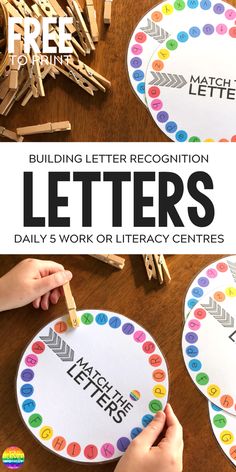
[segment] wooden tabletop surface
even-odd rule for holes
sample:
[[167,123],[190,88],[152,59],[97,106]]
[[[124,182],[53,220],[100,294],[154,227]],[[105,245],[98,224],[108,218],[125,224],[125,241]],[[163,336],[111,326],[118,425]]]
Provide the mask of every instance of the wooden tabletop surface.
[[[94,54],[84,60],[101,74],[106,76],[112,83],[112,89],[105,94],[98,92],[93,98],[61,74],[55,81],[51,78],[45,80],[46,98],[31,99],[26,107],[22,108],[20,104],[16,104],[7,117],[0,117],[0,126],[13,130],[19,127],[48,122],[70,120],[72,127],[72,132],[39,135],[26,137],[24,141],[154,141],[169,141],[168,137],[157,127],[148,111],[132,91],[128,78],[126,62],[127,50],[130,37],[136,25],[147,11],[159,2],[155,0],[113,0],[112,13],[112,22],[109,28],[104,26],[102,20],[103,0],[94,0],[97,10],[101,37]],[[236,6],[236,0],[229,0],[230,4]],[[62,5],[65,0],[58,0]]]
[[[229,472],[234,469],[219,447],[213,435],[209,421],[207,401],[194,385],[187,372],[183,361],[181,349],[181,338],[183,326],[183,304],[186,291],[192,279],[202,268],[222,256],[203,255],[195,256],[166,256],[173,281],[167,286],[160,286],[147,280],[142,257],[138,256],[125,256],[126,264],[122,271],[118,271],[103,263],[88,256],[53,256],[53,260],[58,261],[73,272],[74,276],[71,285],[78,309],[83,308],[105,309],[124,314],[144,326],[157,341],[168,363],[170,382],[170,393],[169,400],[173,406],[184,428],[185,447],[184,456],[184,472],[216,472],[220,471]],[[80,472],[110,472],[114,470],[114,463],[103,465],[79,465],[65,460],[51,453],[39,444],[23,424],[17,409],[15,393],[15,381],[18,363],[22,353],[30,339],[48,322],[64,314],[66,309],[63,298],[58,305],[50,308],[49,312],[35,311],[32,306],[1,313],[1,366],[0,377],[1,387],[0,391],[1,453],[7,446],[16,445],[25,451],[26,461],[23,470],[27,472]],[[0,275],[2,275],[22,259],[22,256],[0,256]],[[7,470],[0,464],[0,470]]]

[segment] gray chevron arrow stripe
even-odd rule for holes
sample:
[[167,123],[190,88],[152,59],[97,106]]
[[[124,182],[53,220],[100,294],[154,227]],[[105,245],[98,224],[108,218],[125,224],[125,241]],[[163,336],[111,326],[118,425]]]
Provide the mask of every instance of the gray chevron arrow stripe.
[[57,351],[59,352],[63,349],[65,349],[65,341],[62,341],[62,340],[60,337],[56,346],[52,348],[55,353],[57,353]]
[[234,323],[234,318],[223,308],[214,300],[210,297],[209,302],[205,304],[201,303],[202,307],[206,309],[210,315],[212,315],[222,326],[227,327],[234,327],[235,321]]
[[210,299],[210,303],[209,304],[205,304],[203,305],[205,309],[211,313],[216,319],[221,317],[221,307],[212,299]]
[[47,336],[40,336],[40,339],[64,362],[73,361],[74,359],[74,350],[70,348],[70,347],[65,341],[61,339],[61,337],[54,332],[52,328],[50,328],[49,331],[49,335]]
[[227,262],[229,267],[234,280],[236,283],[236,263],[234,263],[229,260]]
[[50,336],[45,336],[40,338],[44,341],[47,342],[47,345],[50,346],[55,344],[57,337],[56,333],[51,329],[51,331]]
[[140,28],[141,30],[160,43],[163,43],[170,35],[170,34],[154,22],[152,21],[148,18],[147,21],[147,25],[143,27]]
[[168,87],[175,88],[180,88],[184,87],[187,83],[187,82],[183,75],[174,74],[166,73],[160,73],[152,71],[151,70],[152,77],[153,75],[153,80],[149,82],[149,85],[155,85]]
[[54,342],[55,342],[57,336],[55,332],[54,332],[51,327],[49,330],[49,335],[47,336],[42,336],[40,337],[43,341],[47,342],[48,345]]
[[65,353],[59,354],[57,354],[60,358],[62,361],[66,361],[70,360],[73,361],[74,355],[74,353],[72,357],[71,352],[71,350],[69,346],[67,345],[66,344],[66,349]]
[[55,339],[54,343],[52,343],[48,344],[50,348],[54,351],[54,350],[56,351],[57,349],[61,349],[61,346],[62,342],[61,338],[58,339],[57,335],[56,337],[56,341]]
[[64,342],[66,341],[63,341],[62,345],[62,349],[60,351],[56,352],[59,357],[67,356],[70,350],[69,346]]

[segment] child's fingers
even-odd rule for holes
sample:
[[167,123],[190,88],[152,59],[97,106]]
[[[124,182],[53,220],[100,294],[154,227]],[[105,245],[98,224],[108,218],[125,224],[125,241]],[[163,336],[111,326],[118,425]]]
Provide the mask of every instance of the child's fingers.
[[166,436],[165,436],[168,442],[172,444],[172,447],[181,447],[179,446],[183,444],[183,430],[181,425],[172,408],[168,403],[165,410],[166,416],[166,423],[167,427]]
[[50,298],[50,302],[53,304],[57,304],[59,300],[61,295],[61,291],[59,287],[57,288],[56,288],[51,291]]
[[65,270],[61,270],[61,271],[56,272],[48,276],[43,277],[39,279],[36,279],[34,282],[35,291],[37,296],[41,296],[45,294],[46,293],[50,292],[55,288],[63,285],[68,281],[70,281],[72,277],[72,273],[69,271]]
[[38,260],[38,266],[41,276],[44,277],[59,271],[63,271],[64,270],[64,266],[61,264],[57,263],[53,261],[48,260],[46,261],[42,260]]
[[150,449],[164,428],[166,417],[165,413],[161,411],[159,411],[155,416],[154,418],[149,424],[137,437],[133,442],[134,444],[136,443],[140,448],[149,449]]
[[32,304],[35,309],[38,309],[40,307],[41,297],[37,297],[32,303]]
[[[60,287],[54,289],[50,292],[48,292],[49,298],[44,296],[44,298],[42,302],[44,308],[42,309],[47,309],[47,302],[51,301],[50,302],[53,304],[57,304],[61,296],[61,291]],[[42,297],[37,297],[32,303],[33,307],[37,310],[40,306]],[[48,304],[48,308],[49,306],[49,302]],[[44,295],[46,295],[45,293]]]
[[49,306],[50,292],[49,292],[45,294],[41,297],[41,303],[40,303],[42,310],[48,310]]

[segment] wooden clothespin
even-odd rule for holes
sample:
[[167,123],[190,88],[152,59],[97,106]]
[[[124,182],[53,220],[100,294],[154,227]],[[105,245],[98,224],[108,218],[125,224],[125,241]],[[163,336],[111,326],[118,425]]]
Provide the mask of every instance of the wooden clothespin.
[[148,277],[149,280],[153,279],[158,279],[160,284],[164,284],[163,283],[165,280],[170,281],[171,279],[169,271],[163,255],[143,255],[143,258]]
[[[5,6],[10,16],[15,17],[22,17],[21,13],[9,2],[7,1],[9,0],[1,0],[1,4]],[[22,31],[23,33],[23,28]]]
[[20,68],[20,64],[18,63],[18,59],[22,52],[23,45],[23,41],[18,40],[16,41],[15,42],[15,52],[13,56],[11,57],[10,62],[10,72],[9,85],[9,89],[14,90],[18,89],[18,73]]
[[50,76],[54,79],[56,79],[56,76],[59,75],[60,75],[60,73],[56,68],[55,66],[51,65],[50,67],[49,65],[49,70],[48,72]]
[[0,100],[3,100],[7,93],[9,89],[9,76],[6,77],[1,81],[0,86]]
[[111,22],[111,16],[112,4],[112,0],[105,0],[104,3],[104,23],[106,24],[110,24]]
[[19,10],[20,14],[24,17],[31,17],[32,15],[32,11],[24,0],[12,0],[12,2],[16,7]]
[[[73,19],[73,23],[76,29],[77,34],[79,38],[81,45],[81,46],[83,50],[82,54],[85,56],[90,53],[90,48],[88,48],[86,36],[84,34],[81,28],[80,28],[76,18],[75,15],[70,7],[66,6],[66,8],[68,16],[72,17]],[[72,38],[72,43],[75,38],[73,36]],[[71,4],[72,4],[72,0],[71,0]],[[77,46],[75,45],[74,45],[75,47]],[[73,9],[73,4],[72,7]]]
[[94,86],[104,92],[106,91],[106,88],[110,88],[111,84],[106,78],[99,74],[86,64],[85,64],[81,61],[71,56],[68,61],[68,65],[70,66],[77,71],[82,75],[90,82],[94,84]]
[[[43,2],[39,4],[33,4],[32,9],[37,18],[44,17],[45,15],[50,16],[47,12],[50,11],[55,16],[66,16],[66,14],[57,2],[52,0],[50,3],[50,7],[47,7],[47,3],[43,0]],[[80,44],[76,40],[72,35],[71,41],[67,40],[65,42],[66,45],[72,47],[74,56],[78,57],[76,50],[78,50],[81,54],[85,56],[86,54],[84,50]],[[50,25],[50,33],[54,33],[53,36],[53,40],[58,47],[59,45],[59,27]],[[76,31],[75,27],[71,24],[67,24],[66,27],[68,31],[72,34]],[[42,10],[39,5],[42,5]]]
[[0,136],[2,136],[16,142],[21,142],[25,139],[21,136],[17,135],[18,134],[14,132],[5,128],[0,126]]
[[[79,56],[78,55],[76,51],[77,50],[84,56],[86,56],[86,53],[83,48],[73,36],[72,35],[71,40],[71,41],[67,40],[65,41],[66,45],[72,47],[73,49],[73,54],[77,57]],[[59,45],[59,28],[56,26],[51,25],[50,28],[50,33],[54,32],[53,36],[53,40],[58,47]],[[45,16],[45,14],[38,4],[34,4],[32,7],[32,10],[34,14],[38,19]],[[71,34],[76,31],[75,27],[72,26],[74,25],[66,25],[66,26],[68,30]],[[57,15],[60,16],[66,16],[65,12],[62,10],[63,11],[63,15]],[[73,14],[69,16],[73,17]]]
[[[74,37],[73,35],[71,38],[71,42],[73,49],[73,55],[77,57],[79,57],[76,51],[80,52],[83,56],[86,56],[86,52],[85,50],[82,46]],[[69,41],[68,42],[69,44]]]
[[66,303],[70,318],[71,322],[73,328],[77,328],[79,325],[79,321],[77,315],[75,301],[71,291],[70,284],[71,283],[67,282],[63,286]]
[[95,47],[92,39],[89,32],[86,24],[84,20],[77,2],[74,0],[72,0],[73,12],[75,18],[76,28],[78,35],[82,34],[85,42],[86,43],[88,52],[92,51],[90,50],[95,50]]
[[[16,99],[17,101],[20,100],[25,94],[25,96],[21,104],[21,106],[25,106],[28,102],[33,96],[33,91],[31,85],[30,79],[28,79],[28,80],[24,85],[24,86],[19,92],[17,95]],[[44,67],[41,67],[41,76],[42,80],[50,73],[51,67],[52,66],[48,65]],[[28,93],[27,91],[28,89]]]
[[12,105],[14,103],[17,92],[17,90],[11,90],[9,89],[5,96],[0,105],[0,114],[6,116],[8,113],[9,109]]
[[64,61],[63,60],[63,64],[67,70],[60,66],[56,65],[56,67],[60,72],[66,76],[75,83],[88,93],[93,96],[96,91],[98,90],[91,82],[87,80],[78,72],[71,67]]
[[[57,1],[58,0],[50,0],[50,3],[52,6],[57,15],[57,16],[61,17],[65,17],[67,16],[66,13]],[[71,34],[75,33],[76,32],[76,28],[72,25],[74,24],[67,24],[66,27]]]
[[109,255],[103,254],[105,255],[91,255],[91,257],[95,258],[116,268],[121,270],[122,269],[124,268],[125,264],[125,259],[120,257],[121,256],[113,255]]
[[36,98],[40,96],[45,96],[45,93],[43,84],[40,70],[40,66],[38,60],[40,60],[40,55],[34,52],[33,56],[33,60],[31,62],[31,57],[27,54],[28,59],[27,64],[33,95]]
[[56,17],[57,15],[56,11],[55,10],[51,4],[48,0],[33,0],[39,8],[43,11],[44,15],[44,16],[51,17]]
[[69,121],[66,121],[62,122],[46,123],[37,125],[18,128],[16,129],[17,134],[23,136],[36,134],[49,133],[65,131],[71,130],[71,125]]
[[98,42],[99,38],[99,34],[96,15],[96,9],[95,11],[93,0],[86,0],[86,12],[88,19],[90,27],[91,36],[93,41],[96,42]]
[[[73,10],[73,5],[72,0],[67,0],[68,5],[71,10]],[[83,13],[83,9],[79,1],[80,0],[76,0],[76,4],[77,3],[81,13]]]
[[166,279],[168,282],[171,281],[171,277],[166,263],[165,259],[163,255],[154,255],[154,259],[156,264],[158,277],[159,279],[160,284],[162,284]]
[[143,255],[143,258],[147,274],[149,280],[153,279],[151,278],[157,279],[156,269],[155,267],[154,260],[152,255]]
[[6,116],[9,112],[14,104],[15,103],[18,92],[18,91],[23,85],[26,79],[26,75],[25,68],[22,68],[21,70],[20,68],[18,80],[19,86],[17,90],[11,90],[9,89],[5,96],[0,105],[0,114]]
[[[35,17],[37,18],[42,17],[44,16],[44,12],[43,11],[39,6],[38,4],[33,4],[31,7],[32,10]],[[50,27],[50,31],[51,33],[51,29]]]

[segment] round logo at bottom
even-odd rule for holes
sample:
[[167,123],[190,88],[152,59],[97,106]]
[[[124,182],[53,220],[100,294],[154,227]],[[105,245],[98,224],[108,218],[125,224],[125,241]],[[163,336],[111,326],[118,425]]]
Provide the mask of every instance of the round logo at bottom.
[[14,470],[18,469],[23,466],[25,460],[25,456],[23,450],[16,446],[9,446],[3,451],[2,456],[2,461],[6,468]]

